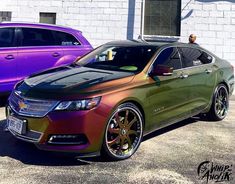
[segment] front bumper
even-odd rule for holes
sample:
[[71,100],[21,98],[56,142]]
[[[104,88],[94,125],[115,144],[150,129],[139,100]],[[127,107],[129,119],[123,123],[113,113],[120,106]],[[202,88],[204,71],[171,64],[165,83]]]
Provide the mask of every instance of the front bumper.
[[13,130],[9,130],[15,137],[24,141],[31,142],[35,144],[39,149],[54,151],[61,151],[76,152],[81,154],[81,156],[86,155],[99,155],[100,150],[102,146],[104,132],[105,130],[107,119],[110,109],[105,106],[101,104],[96,108],[91,110],[83,111],[57,111],[51,112],[44,117],[40,118],[28,117],[20,115],[13,111],[9,105],[7,108],[8,114],[25,122],[26,130],[23,134],[19,134]]

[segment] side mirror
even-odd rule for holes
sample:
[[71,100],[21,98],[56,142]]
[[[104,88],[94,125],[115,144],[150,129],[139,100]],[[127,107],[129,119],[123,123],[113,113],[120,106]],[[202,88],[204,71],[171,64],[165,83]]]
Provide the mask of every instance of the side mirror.
[[173,73],[173,69],[174,68],[163,65],[158,65],[150,72],[150,76],[152,77],[157,76],[171,76]]

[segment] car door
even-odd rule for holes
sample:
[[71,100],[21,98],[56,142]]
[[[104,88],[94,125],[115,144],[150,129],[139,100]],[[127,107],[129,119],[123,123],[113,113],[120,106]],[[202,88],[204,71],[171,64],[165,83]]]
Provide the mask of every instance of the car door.
[[28,28],[24,27],[22,28],[21,29],[21,44],[18,50],[19,50],[19,61],[17,64],[17,70],[19,78],[21,79],[26,77],[33,73],[41,71],[49,68],[54,67],[58,60],[63,59],[63,51],[60,46],[56,46],[54,38],[52,33],[50,30],[35,28]]
[[152,116],[150,119],[151,122],[147,128],[152,129],[158,128],[174,121],[176,121],[188,115],[188,107],[189,95],[190,91],[188,87],[189,85],[187,80],[187,76],[185,76],[183,69],[182,71],[182,66],[179,53],[176,47],[170,47],[161,51],[157,58],[152,66],[152,70],[159,65],[164,65],[173,68],[173,73],[165,76],[161,76],[149,77],[149,81],[150,83],[148,92],[147,96],[148,96],[149,109],[147,110],[151,111]]
[[15,33],[15,29],[10,27],[3,27],[5,28],[0,28],[0,93],[5,92],[10,92],[13,88],[14,85],[17,81],[16,65],[18,58],[17,53],[18,55],[16,44]]
[[[72,33],[68,33],[60,31],[53,31],[54,36],[56,41],[56,44],[62,48],[64,52],[64,61],[62,61],[66,64],[69,64],[73,62],[78,58],[82,56],[91,50],[91,46],[89,45],[83,45]],[[60,64],[59,62],[58,64]]]
[[190,98],[190,109],[193,114],[195,114],[204,109],[208,104],[211,99],[211,96],[213,93],[215,82],[216,77],[214,75],[215,72],[213,72],[216,68],[213,64],[213,57],[206,53],[206,52],[196,48],[184,47],[178,47],[181,56],[182,64],[183,67],[185,72],[188,76],[189,85],[190,91],[189,100]]

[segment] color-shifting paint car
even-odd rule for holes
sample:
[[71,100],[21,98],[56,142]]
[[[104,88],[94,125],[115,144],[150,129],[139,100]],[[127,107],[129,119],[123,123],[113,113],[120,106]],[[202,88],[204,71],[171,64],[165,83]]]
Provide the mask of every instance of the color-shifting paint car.
[[0,23],[0,96],[6,93],[9,94],[17,82],[33,73],[43,70],[63,65],[70,64],[76,60],[76,58],[81,56],[92,50],[92,48],[90,44],[80,31],[70,28],[52,25],[31,23]]
[[65,151],[73,151],[78,152],[80,156],[94,156],[103,153],[114,159],[120,160],[125,159],[133,155],[139,146],[143,136],[157,129],[204,112],[212,120],[223,120],[227,114],[229,105],[229,97],[232,93],[234,88],[234,80],[233,67],[227,61],[223,60],[206,50],[194,44],[172,43],[156,43],[152,44],[136,41],[120,41],[105,44],[86,55],[71,65],[55,68],[30,77],[17,84],[9,99],[9,105],[7,109],[8,128],[13,135],[22,140],[35,143],[38,148],[46,150]]

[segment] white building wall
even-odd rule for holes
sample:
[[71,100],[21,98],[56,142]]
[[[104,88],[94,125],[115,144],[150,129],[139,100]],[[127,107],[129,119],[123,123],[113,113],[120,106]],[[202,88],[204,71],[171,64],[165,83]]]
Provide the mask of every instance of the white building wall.
[[[81,30],[86,38],[89,40],[94,47],[109,41],[130,38],[136,38],[140,35],[141,13],[141,0],[0,0],[0,11],[12,11],[12,21],[20,21],[39,22],[39,12],[52,12],[57,14],[56,21],[58,25],[63,25],[72,27]],[[229,60],[235,67],[235,0],[182,0],[182,12],[181,35],[181,42],[188,42],[188,38],[189,34],[193,33],[197,35],[197,42],[204,47],[220,56],[220,57]]]
[[235,0],[223,0],[225,1],[217,0],[190,0],[182,0],[182,14],[181,33],[181,37],[183,42],[187,42],[188,36],[192,33],[197,34],[197,43],[216,54],[216,55],[229,61],[235,66]]
[[73,0],[0,0],[0,11],[12,11],[12,21],[18,21],[39,22],[39,12],[49,12],[56,13],[56,24],[61,25],[72,27],[82,31],[84,36],[89,40],[91,44],[95,47],[102,44],[112,40],[121,40],[129,38],[136,38],[140,35],[141,7],[141,0]]

